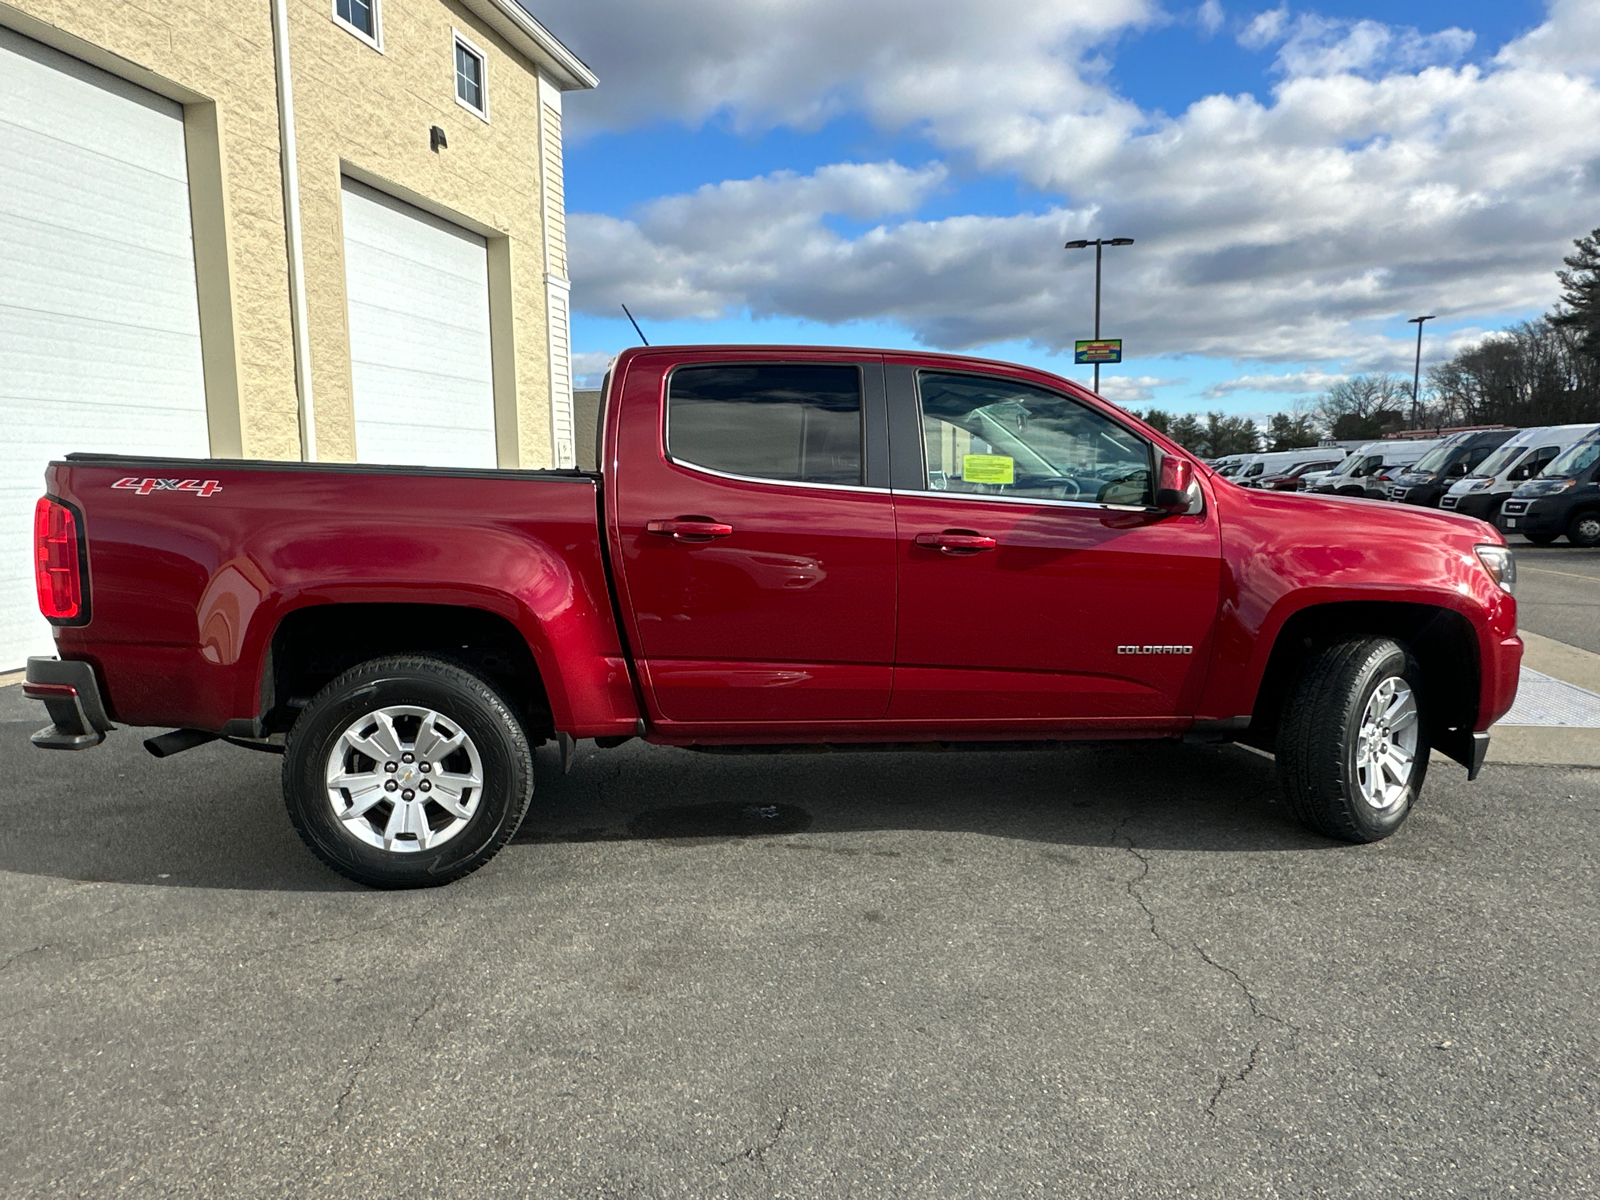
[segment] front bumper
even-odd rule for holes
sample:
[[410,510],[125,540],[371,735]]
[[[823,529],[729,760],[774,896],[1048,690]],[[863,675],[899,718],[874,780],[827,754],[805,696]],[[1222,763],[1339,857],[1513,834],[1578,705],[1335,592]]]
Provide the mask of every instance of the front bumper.
[[1438,507],[1440,497],[1444,490],[1438,483],[1421,483],[1397,484],[1390,486],[1388,497],[1391,501],[1421,506]]
[[33,734],[30,739],[35,746],[48,749],[79,750],[99,745],[115,727],[108,718],[92,666],[81,661],[66,661],[52,657],[29,657],[22,691],[26,696],[43,702],[53,723]]
[[1503,533],[1518,533],[1537,539],[1553,540],[1562,533],[1564,515],[1556,504],[1535,499],[1526,501],[1509,500],[1503,505],[1495,523]]
[[1492,523],[1496,512],[1507,494],[1503,491],[1498,493],[1484,491],[1457,495],[1447,494],[1440,499],[1440,508],[1484,520]]

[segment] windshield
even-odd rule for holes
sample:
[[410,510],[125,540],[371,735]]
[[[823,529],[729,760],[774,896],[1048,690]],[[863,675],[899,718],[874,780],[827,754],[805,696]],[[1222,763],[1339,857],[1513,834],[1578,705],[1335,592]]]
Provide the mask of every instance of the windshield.
[[1322,461],[1304,464],[1295,468],[1290,474],[1295,477],[1300,477],[1312,472],[1329,470],[1337,464],[1329,461]]
[[1553,460],[1541,474],[1540,478],[1568,478],[1576,476],[1595,463],[1600,456],[1600,438],[1578,443],[1569,448]]
[[1343,477],[1355,474],[1364,474],[1381,464],[1381,455],[1372,455],[1352,454],[1345,459],[1332,474]]
[[1511,469],[1528,450],[1528,444],[1506,444],[1499,448],[1470,473],[1469,478],[1494,478]]
[[1218,469],[1218,474],[1224,477],[1230,477],[1238,471],[1242,463],[1238,462],[1231,462],[1224,465]]
[[1419,472],[1436,472],[1442,469],[1459,447],[1459,443],[1452,441],[1446,441],[1437,446],[1421,458],[1411,470]]

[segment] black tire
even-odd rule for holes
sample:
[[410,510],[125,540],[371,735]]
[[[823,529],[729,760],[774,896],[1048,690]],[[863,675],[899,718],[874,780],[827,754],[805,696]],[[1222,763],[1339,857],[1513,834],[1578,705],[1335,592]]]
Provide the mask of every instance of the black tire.
[[1551,533],[1541,533],[1536,535],[1528,532],[1523,532],[1522,535],[1527,541],[1537,546],[1547,546],[1553,544],[1559,535]]
[[[1279,782],[1284,799],[1299,822],[1320,833],[1352,842],[1373,842],[1389,836],[1402,825],[1423,785],[1430,753],[1419,670],[1415,659],[1397,642],[1384,637],[1358,636],[1340,640],[1312,653],[1292,688],[1279,727],[1276,754]],[[1372,804],[1363,793],[1358,755],[1363,716],[1378,687],[1394,677],[1410,689],[1416,709],[1417,742],[1407,778],[1395,801],[1385,808]]]
[[[428,656],[408,655],[371,660],[348,671],[326,686],[303,710],[288,736],[283,768],[283,793],[291,822],[306,845],[328,866],[350,879],[374,888],[430,887],[451,883],[484,865],[514,835],[528,807],[533,787],[533,759],[525,732],[508,702],[488,683],[456,662]],[[454,816],[426,797],[416,802],[415,812],[432,826],[419,835],[401,832],[387,844],[404,847],[443,833],[445,840],[435,848],[398,850],[368,843],[357,829],[370,829],[384,841],[383,818],[399,806],[387,796],[379,798],[368,817],[343,820],[335,813],[326,775],[331,757],[352,724],[380,710],[416,706],[436,713],[446,729],[465,734],[478,766],[454,755],[431,768],[436,772],[480,769],[481,788],[463,789],[462,814]],[[421,750],[424,737],[419,728],[407,734],[405,716],[389,719],[401,734],[400,749]],[[387,766],[355,752],[350,769],[371,770],[378,780]],[[453,779],[451,774],[415,775],[418,781]],[[419,771],[427,755],[404,759]],[[399,767],[401,779],[414,774],[411,765]],[[396,793],[413,798],[415,791]]]
[[1575,514],[1569,522],[1566,532],[1567,539],[1572,545],[1584,548],[1592,548],[1600,545],[1600,510],[1590,510]]

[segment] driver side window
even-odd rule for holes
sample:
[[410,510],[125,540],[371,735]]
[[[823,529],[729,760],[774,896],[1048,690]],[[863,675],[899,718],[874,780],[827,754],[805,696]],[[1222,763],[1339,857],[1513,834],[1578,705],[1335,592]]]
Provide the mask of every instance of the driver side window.
[[1152,502],[1151,451],[1147,443],[1105,416],[1063,395],[1013,381],[959,374],[927,372],[919,376],[927,490],[1147,507]]

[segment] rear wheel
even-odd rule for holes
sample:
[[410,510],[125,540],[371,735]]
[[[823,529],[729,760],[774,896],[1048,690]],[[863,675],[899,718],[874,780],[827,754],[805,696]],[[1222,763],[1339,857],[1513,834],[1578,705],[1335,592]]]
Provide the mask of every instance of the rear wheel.
[[1425,779],[1429,750],[1416,662],[1400,644],[1388,638],[1361,636],[1342,640],[1315,652],[1296,681],[1280,726],[1276,753],[1280,786],[1287,802],[1299,821],[1320,833],[1354,842],[1373,842],[1391,835],[1404,821]]
[[485,681],[454,662],[425,656],[399,656],[369,661],[341,675],[311,701],[290,731],[283,769],[283,791],[291,822],[311,850],[335,871],[371,887],[394,888],[436,886],[458,879],[487,862],[516,833],[532,792],[533,763],[524,730],[504,698]]
[[1590,511],[1577,514],[1570,520],[1567,531],[1567,538],[1573,545],[1586,548],[1600,546],[1600,511]]

